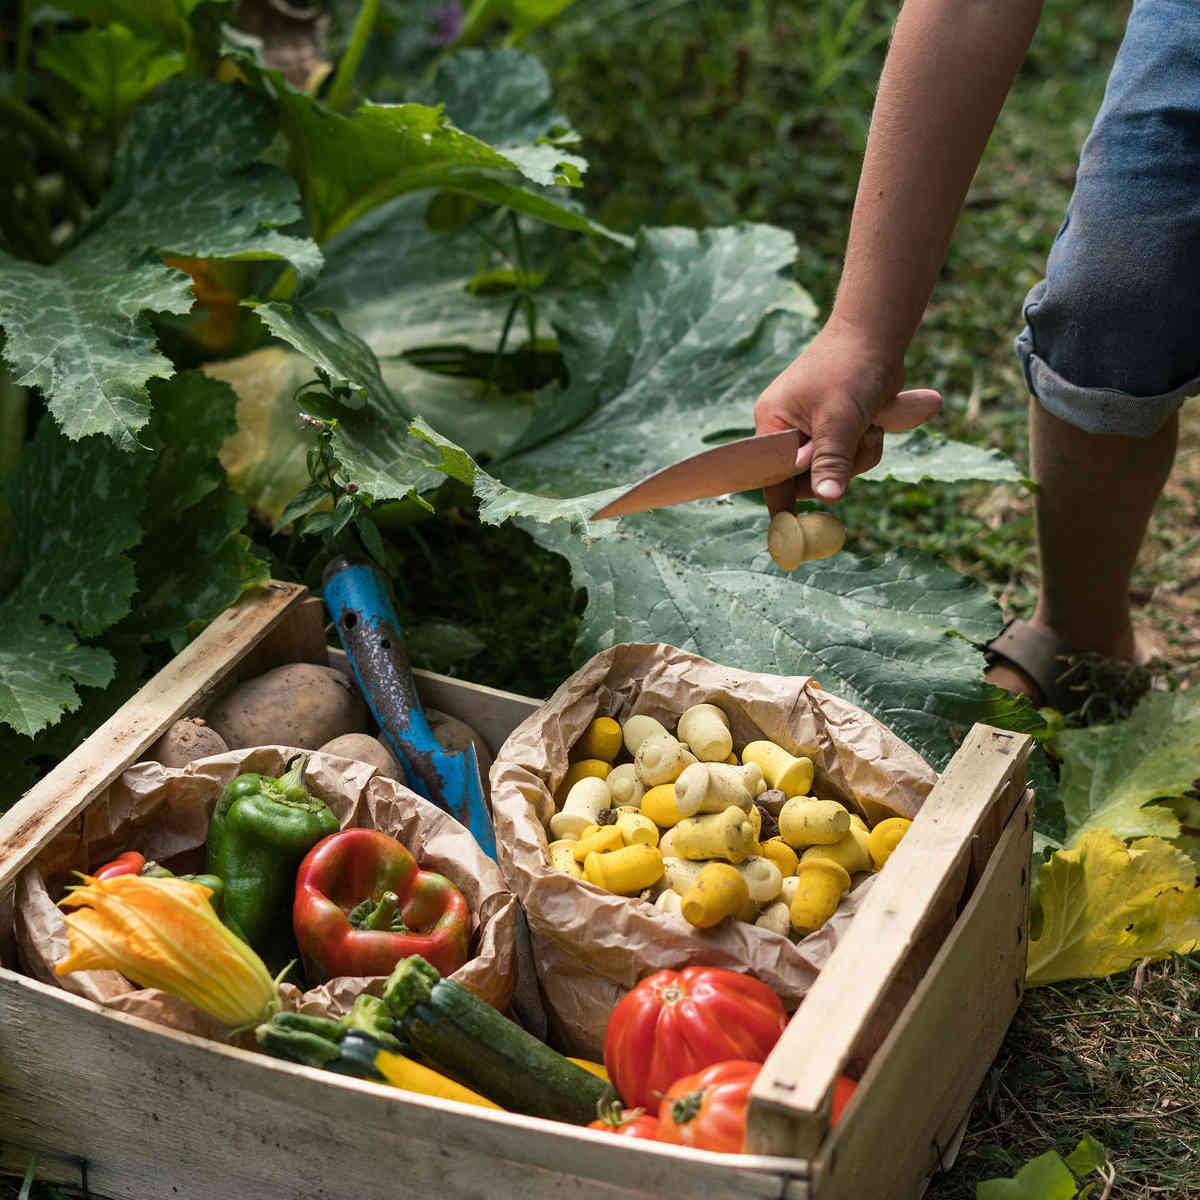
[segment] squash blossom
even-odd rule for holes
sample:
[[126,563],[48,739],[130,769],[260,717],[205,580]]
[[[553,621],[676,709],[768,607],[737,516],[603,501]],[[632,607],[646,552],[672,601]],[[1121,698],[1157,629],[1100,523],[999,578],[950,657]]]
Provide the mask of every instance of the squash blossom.
[[209,902],[210,888],[178,878],[125,875],[104,879],[81,875],[85,885],[75,886],[59,904],[80,910],[65,916],[69,938],[69,955],[54,967],[56,975],[91,969],[115,969],[140,986],[157,988],[177,996],[231,1027],[253,1025],[269,1018],[279,1007],[277,986],[260,957],[220,921]]

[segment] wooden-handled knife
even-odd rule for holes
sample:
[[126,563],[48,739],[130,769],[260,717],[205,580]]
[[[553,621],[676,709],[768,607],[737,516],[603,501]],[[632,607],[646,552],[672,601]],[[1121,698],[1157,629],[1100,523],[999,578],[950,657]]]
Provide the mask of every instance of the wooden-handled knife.
[[809,439],[796,429],[750,437],[724,443],[680,461],[651,474],[594,513],[592,519],[615,517],[669,506],[693,500],[762,488],[783,482],[796,474],[795,461],[799,447]]

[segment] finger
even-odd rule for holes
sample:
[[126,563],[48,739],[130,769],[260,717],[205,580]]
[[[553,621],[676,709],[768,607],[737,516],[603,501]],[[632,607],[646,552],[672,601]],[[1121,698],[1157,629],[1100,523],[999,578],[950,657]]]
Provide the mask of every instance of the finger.
[[884,430],[878,425],[871,425],[863,435],[856,450],[851,473],[856,476],[876,466],[881,461],[884,444]]
[[813,429],[812,440],[814,448],[811,471],[812,491],[817,499],[830,502],[840,499],[846,490],[852,471],[854,455],[865,429],[865,422],[856,408],[848,405],[829,409],[823,413],[819,425]]
[[[878,426],[871,426],[864,434],[855,453],[851,474],[856,476],[871,469],[881,461],[884,443],[883,430]],[[816,498],[812,489],[811,475],[805,474],[795,479],[795,498],[799,500]]]
[[882,429],[888,432],[898,432],[913,429],[938,413],[942,405],[941,394],[931,389],[911,389],[899,393],[880,410],[875,419]]
[[796,503],[796,485],[797,481],[793,478],[763,489],[764,499],[770,516],[774,516],[780,512],[794,512]]

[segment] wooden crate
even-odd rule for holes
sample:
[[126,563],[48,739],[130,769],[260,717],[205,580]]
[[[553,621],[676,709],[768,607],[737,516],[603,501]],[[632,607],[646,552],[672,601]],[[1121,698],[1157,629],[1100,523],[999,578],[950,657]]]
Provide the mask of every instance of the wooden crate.
[[[226,612],[76,751],[0,819],[0,1171],[20,1174],[37,1151],[39,1178],[129,1200],[323,1200],[350,1196],[363,1200],[429,1191],[448,1197],[566,1196],[602,1200],[783,1197],[800,1200],[909,1200],[944,1163],[1022,995],[1032,820],[1024,769],[1031,739],[980,725],[971,730],[766,1064],[753,1092],[749,1122],[752,1155],[719,1155],[626,1139],[554,1122],[444,1102],[283,1062],[167,1029],[36,982],[17,970],[11,918],[17,875],[179,716],[194,711],[230,682],[287,661],[325,661],[322,608],[298,586],[273,583]],[[419,671],[416,681],[424,702],[474,724],[494,749],[539,701]],[[836,1128],[827,1127],[831,1084],[845,1065],[870,1059],[858,1089]]]

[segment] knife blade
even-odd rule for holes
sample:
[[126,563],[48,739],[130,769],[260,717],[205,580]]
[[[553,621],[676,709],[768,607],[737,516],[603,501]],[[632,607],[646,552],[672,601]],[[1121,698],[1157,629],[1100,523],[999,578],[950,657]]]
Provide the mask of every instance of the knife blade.
[[592,519],[615,517],[669,506],[693,500],[762,488],[783,482],[796,474],[795,455],[808,437],[797,430],[786,430],[776,433],[749,437],[724,443],[668,466],[648,476],[595,512]]

